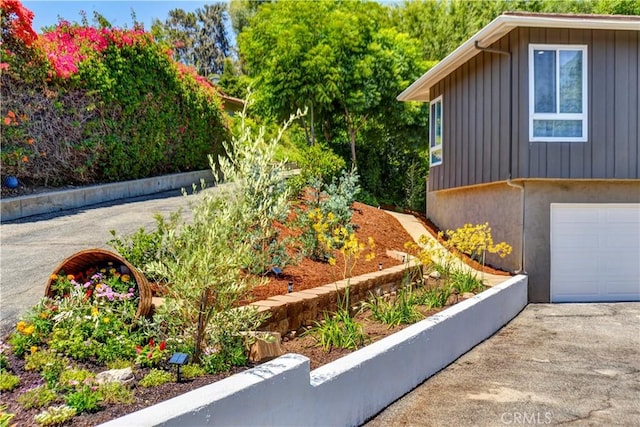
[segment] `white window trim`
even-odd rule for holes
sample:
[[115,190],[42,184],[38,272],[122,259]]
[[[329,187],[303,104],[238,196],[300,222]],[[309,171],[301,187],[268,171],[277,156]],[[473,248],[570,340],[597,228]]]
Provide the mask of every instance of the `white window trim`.
[[[588,139],[588,57],[588,49],[587,45],[557,44],[529,44],[529,62],[528,66],[529,74],[529,142],[586,142]],[[533,67],[535,50],[577,50],[583,51],[582,90],[582,113],[577,114],[561,113],[534,113],[535,104],[534,87],[534,76]],[[533,126],[534,120],[582,120],[582,137],[533,137],[534,130]],[[556,90],[559,90],[559,83],[557,80],[556,85]],[[558,75],[556,72],[556,77],[558,80]],[[556,101],[559,102],[559,96]]]
[[[443,125],[444,120],[443,117],[443,99],[442,95],[441,95],[430,101],[429,114],[429,122],[430,120],[429,129],[429,158],[430,166],[437,166],[443,164],[443,140],[444,142]],[[435,121],[433,117],[433,111],[432,106],[440,102],[440,136],[441,134],[440,144],[436,145],[432,145],[433,142],[432,137],[435,139]],[[432,155],[432,151],[435,151],[439,149],[440,151],[440,162],[435,163],[431,163]]]

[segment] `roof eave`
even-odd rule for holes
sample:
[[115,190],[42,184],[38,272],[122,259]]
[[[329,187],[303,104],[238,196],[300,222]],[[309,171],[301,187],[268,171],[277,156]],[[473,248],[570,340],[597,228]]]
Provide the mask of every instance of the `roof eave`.
[[629,30],[640,31],[640,19],[622,19],[599,17],[542,16],[500,15],[423,75],[406,89],[396,99],[400,101],[430,101],[430,88],[465,62],[480,52],[475,46],[476,40],[481,47],[487,47],[517,27],[575,28],[602,29]]

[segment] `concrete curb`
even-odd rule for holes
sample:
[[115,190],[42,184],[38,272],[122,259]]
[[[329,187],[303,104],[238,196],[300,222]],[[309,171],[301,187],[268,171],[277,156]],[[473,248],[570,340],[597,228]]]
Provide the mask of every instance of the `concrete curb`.
[[213,175],[209,169],[205,170],[167,175],[136,180],[84,187],[5,199],[0,200],[0,221],[8,221],[36,215],[78,208],[116,200],[149,195],[184,188],[190,189],[193,183],[199,184],[202,179],[208,184],[213,183]]
[[309,373],[309,360],[302,355],[288,354],[244,372],[101,425],[105,427],[128,426],[188,426],[192,425],[249,426],[347,426],[360,425],[397,399],[493,334],[518,314],[527,304],[527,276],[519,275],[504,282],[401,331]]

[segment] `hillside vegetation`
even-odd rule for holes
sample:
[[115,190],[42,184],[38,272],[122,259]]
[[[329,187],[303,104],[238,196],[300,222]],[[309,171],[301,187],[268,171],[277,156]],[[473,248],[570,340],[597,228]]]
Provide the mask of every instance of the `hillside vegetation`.
[[132,29],[98,28],[62,21],[54,28],[37,36],[30,27],[32,14],[16,1],[2,1],[1,92],[0,115],[2,119],[2,173],[17,175],[23,182],[42,185],[82,184],[133,179],[168,173],[208,168],[207,155],[219,153],[222,141],[228,139],[227,123],[216,88],[193,70],[173,60],[170,52],[154,41],[153,37],[137,26]]

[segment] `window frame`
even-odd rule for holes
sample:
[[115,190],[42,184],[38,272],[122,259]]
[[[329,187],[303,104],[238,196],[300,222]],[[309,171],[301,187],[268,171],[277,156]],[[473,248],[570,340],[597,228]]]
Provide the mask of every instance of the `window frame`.
[[[441,95],[430,101],[429,110],[429,167],[443,165],[443,144],[444,140],[443,129],[443,96]],[[436,104],[440,104],[440,121],[439,125],[440,131],[440,144],[435,144],[435,125],[434,108]],[[440,161],[436,163],[432,163],[432,152],[440,150]]]
[[[528,66],[529,76],[529,142],[584,142],[588,141],[588,46],[583,44],[529,44],[529,62]],[[560,96],[559,71],[560,64],[558,58],[560,51],[582,51],[582,113],[559,113]],[[555,72],[556,86],[555,90],[556,106],[556,113],[535,113],[534,52],[537,50],[550,50],[555,51],[556,57]],[[534,120],[554,120],[559,121],[580,120],[582,123],[582,136],[577,137],[573,136],[560,137],[538,136],[534,136]]]

